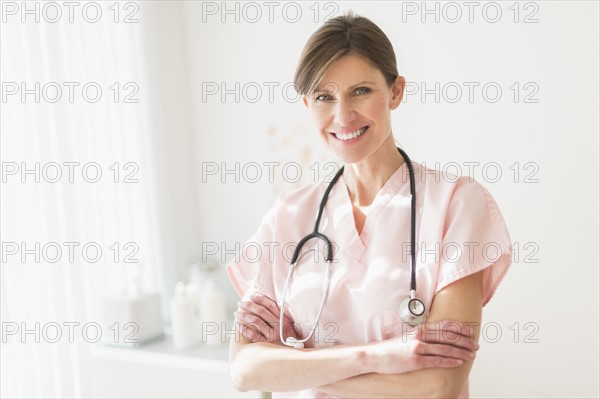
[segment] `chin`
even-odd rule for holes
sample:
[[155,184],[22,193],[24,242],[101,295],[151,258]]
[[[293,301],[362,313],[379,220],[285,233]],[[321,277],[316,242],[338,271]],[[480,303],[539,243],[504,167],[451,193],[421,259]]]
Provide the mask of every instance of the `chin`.
[[343,149],[337,148],[335,144],[329,146],[329,151],[343,163],[346,164],[351,164],[358,163],[366,159],[369,153],[366,147],[361,148]]

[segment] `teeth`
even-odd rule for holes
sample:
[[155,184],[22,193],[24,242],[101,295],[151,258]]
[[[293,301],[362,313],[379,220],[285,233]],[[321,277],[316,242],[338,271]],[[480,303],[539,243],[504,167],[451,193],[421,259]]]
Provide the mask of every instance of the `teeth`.
[[361,135],[365,132],[367,128],[363,127],[355,131],[355,132],[343,134],[335,133],[335,136],[340,140],[349,140],[357,137]]

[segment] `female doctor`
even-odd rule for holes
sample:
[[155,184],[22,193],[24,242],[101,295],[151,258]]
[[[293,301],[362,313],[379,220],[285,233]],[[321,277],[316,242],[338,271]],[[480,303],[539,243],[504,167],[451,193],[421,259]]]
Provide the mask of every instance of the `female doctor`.
[[[401,103],[406,80],[397,71],[395,53],[387,36],[371,20],[350,14],[329,20],[308,39],[295,74],[296,86],[323,142],[345,164],[336,181],[312,184],[281,197],[270,209],[250,242],[276,249],[259,257],[239,256],[226,266],[228,274],[242,300],[235,314],[238,333],[230,344],[231,377],[239,390],[271,391],[277,397],[468,397],[468,378],[477,350],[483,306],[489,301],[511,263],[510,241],[503,217],[489,191],[468,176],[451,179],[441,173],[406,161],[409,157],[395,146],[390,115]],[[302,247],[299,258],[290,260],[287,243],[298,243],[311,232],[317,232]],[[322,262],[330,256],[331,263]]]

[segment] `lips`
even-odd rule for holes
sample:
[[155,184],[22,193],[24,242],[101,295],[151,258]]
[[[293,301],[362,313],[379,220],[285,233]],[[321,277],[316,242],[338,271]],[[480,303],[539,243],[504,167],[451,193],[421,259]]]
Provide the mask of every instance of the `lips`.
[[338,133],[332,132],[332,136],[333,134],[338,140],[345,141],[354,139],[362,135],[367,131],[369,127],[368,126],[364,126],[364,127],[358,129],[352,132],[348,133]]

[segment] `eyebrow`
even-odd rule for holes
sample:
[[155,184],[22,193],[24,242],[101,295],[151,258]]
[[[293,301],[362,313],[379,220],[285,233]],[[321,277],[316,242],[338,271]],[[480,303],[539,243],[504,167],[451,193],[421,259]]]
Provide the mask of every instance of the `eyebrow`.
[[367,81],[362,81],[357,83],[350,88],[354,88],[358,86],[366,83],[375,85],[376,84],[375,82]]
[[[350,89],[353,89],[363,84],[370,84],[375,85],[375,82],[365,80],[352,85],[351,87],[350,85]],[[323,88],[321,85],[318,85],[316,90],[314,91],[316,92],[320,92],[331,93],[331,91]],[[329,84],[325,85],[327,86],[331,85]]]

